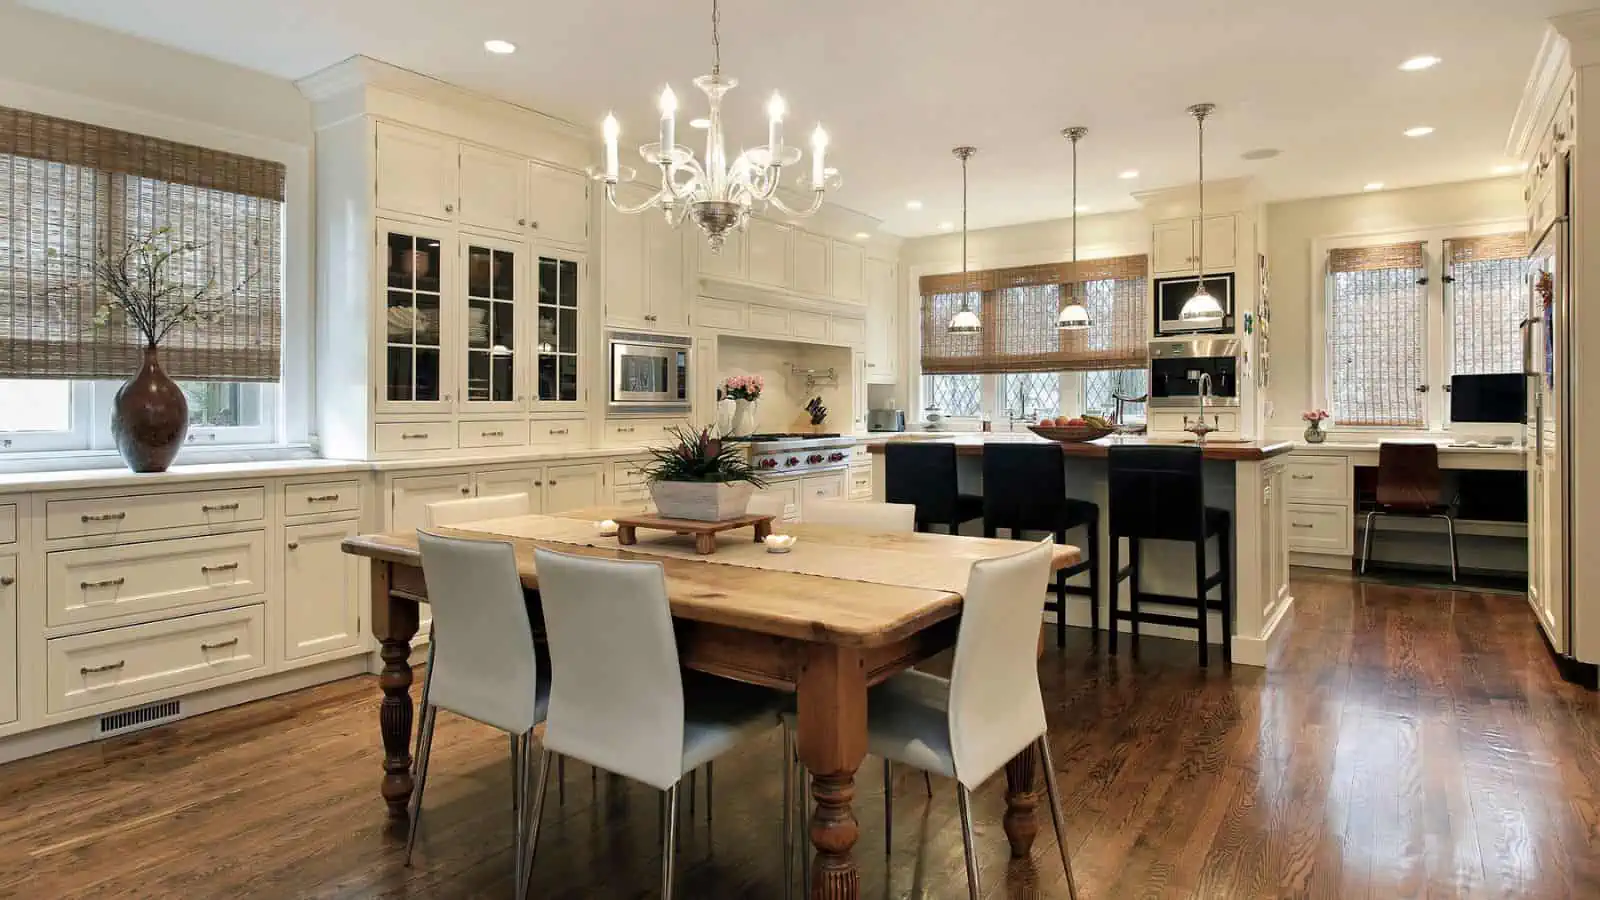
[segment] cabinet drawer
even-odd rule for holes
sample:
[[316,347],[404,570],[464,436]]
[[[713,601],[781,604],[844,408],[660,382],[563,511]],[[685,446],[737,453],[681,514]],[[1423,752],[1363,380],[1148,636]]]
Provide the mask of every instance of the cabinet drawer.
[[156,541],[103,548],[58,551],[47,553],[46,625],[52,626],[72,625],[259,594],[265,591],[264,532],[250,532]]
[[796,337],[819,340],[824,340],[828,338],[829,325],[827,316],[807,312],[791,311],[789,315],[790,333]]
[[60,713],[155,692],[162,692],[261,667],[264,662],[264,607],[255,604],[239,609],[200,614],[163,621],[47,640],[47,708],[50,713]]
[[17,539],[17,508],[15,504],[0,504],[0,544],[14,543]]
[[615,505],[632,510],[649,510],[652,504],[652,496],[648,488],[641,486],[633,487],[619,487],[614,491],[613,500]]
[[380,453],[391,453],[451,449],[455,446],[453,430],[447,423],[378,423],[376,427],[375,449]]
[[831,340],[836,343],[859,345],[865,343],[865,321],[860,319],[833,317],[831,323]]
[[613,485],[618,489],[646,486],[645,461],[633,461],[631,462],[615,462],[612,466]]
[[659,444],[670,441],[672,437],[671,432],[674,428],[687,427],[687,420],[675,419],[628,419],[608,421],[605,426],[605,443],[609,445],[624,445]]
[[286,516],[298,516],[328,512],[357,511],[360,507],[360,485],[356,480],[288,484],[283,487],[284,512]]
[[1289,503],[1287,507],[1289,549],[1297,551],[1351,553],[1353,540],[1350,508],[1348,506]]
[[156,529],[195,526],[212,526],[262,520],[265,508],[265,487],[251,487],[242,489],[143,495],[137,496],[48,501],[46,505],[46,536],[51,539],[125,533]]
[[872,472],[870,468],[863,468],[851,467],[850,474],[849,499],[870,499],[872,492]]
[[749,307],[748,320],[748,330],[755,333],[765,335],[786,335],[790,333],[789,315],[785,310],[753,305]]
[[529,444],[536,446],[587,446],[589,442],[589,427],[586,419],[559,419],[537,420],[531,422]]
[[1342,456],[1329,457],[1292,455],[1286,463],[1286,495],[1288,499],[1348,504],[1351,496],[1348,459]]
[[486,448],[510,446],[525,446],[528,442],[528,423],[524,420],[493,420],[461,422],[458,427],[458,445],[462,448]]
[[746,304],[720,301],[702,298],[697,305],[697,325],[704,327],[738,331],[746,330],[749,308]]

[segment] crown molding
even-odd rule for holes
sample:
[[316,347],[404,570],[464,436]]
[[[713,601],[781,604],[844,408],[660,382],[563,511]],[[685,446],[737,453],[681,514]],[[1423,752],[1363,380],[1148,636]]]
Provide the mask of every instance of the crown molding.
[[1584,26],[1593,30],[1593,36],[1600,39],[1600,16],[1595,13],[1583,13],[1552,20],[1545,33],[1527,80],[1507,137],[1506,154],[1515,159],[1525,158],[1531,152],[1541,130],[1549,121],[1562,94],[1573,75],[1570,40],[1563,29],[1562,20],[1593,19]]

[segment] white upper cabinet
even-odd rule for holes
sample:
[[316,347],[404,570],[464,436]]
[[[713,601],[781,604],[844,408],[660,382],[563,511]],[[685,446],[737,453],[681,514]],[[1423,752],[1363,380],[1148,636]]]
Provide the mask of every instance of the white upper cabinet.
[[1222,271],[1234,271],[1237,267],[1237,217],[1233,215],[1209,217],[1205,220],[1204,249],[1205,261],[1204,265],[1207,272]]
[[[646,283],[645,232],[650,215],[629,215],[616,211],[607,203],[602,214],[602,242],[604,306],[607,321],[639,327],[647,326],[650,313]],[[631,195],[644,193],[631,185],[619,189],[619,198],[623,203],[636,204],[639,198]]]
[[530,161],[528,171],[528,195],[529,227],[535,239],[576,247],[586,245],[588,238],[589,204],[589,181],[583,174],[565,171]]
[[[1192,218],[1159,221],[1152,228],[1152,272],[1158,275],[1178,275],[1194,272],[1197,267],[1199,251],[1197,221]],[[1230,215],[1208,216],[1205,221],[1205,268],[1207,272],[1232,272],[1236,266],[1237,238],[1237,216]]]
[[525,319],[533,307],[528,297],[527,254],[522,243],[463,233],[460,237],[460,251],[463,261],[459,275],[460,295],[464,301],[464,321],[457,323],[459,358],[463,360],[456,394],[461,412],[520,412],[525,409],[529,374]]
[[866,380],[877,382],[893,382],[897,376],[898,348],[898,325],[897,278],[895,266],[887,261],[868,258],[863,265],[863,278],[866,291]]
[[835,299],[846,302],[859,303],[863,298],[863,250],[859,245],[835,240],[833,244],[832,257],[832,295]]
[[646,290],[649,305],[650,325],[661,328],[682,329],[688,328],[690,304],[686,294],[685,271],[686,237],[694,237],[697,229],[670,226],[661,216],[646,215],[644,219]]
[[[737,279],[745,279],[744,253],[745,237],[736,230],[731,230],[726,234],[724,246],[719,252],[713,252],[702,236],[697,242],[698,248],[699,271],[700,275]],[[683,227],[696,227],[687,224]]]
[[376,125],[376,205],[381,210],[449,220],[455,215],[457,162],[457,143],[447,137],[379,121]]
[[459,220],[466,225],[514,233],[522,231],[527,225],[527,189],[528,163],[523,158],[468,144],[461,144],[459,160]]
[[377,411],[389,413],[449,412],[453,404],[455,319],[460,310],[453,281],[454,237],[441,228],[380,221],[377,228],[378,282],[379,302],[375,304],[376,328],[381,349],[377,356]]
[[790,283],[788,268],[790,230],[787,226],[760,219],[751,219],[746,236],[748,277],[750,281],[773,287],[788,287]]
[[793,287],[797,292],[825,297],[829,291],[830,242],[827,238],[799,230],[793,233]]

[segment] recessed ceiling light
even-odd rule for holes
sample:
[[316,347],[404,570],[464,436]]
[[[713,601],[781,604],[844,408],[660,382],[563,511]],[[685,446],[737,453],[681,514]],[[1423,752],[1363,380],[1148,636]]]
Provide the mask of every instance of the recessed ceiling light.
[[922,202],[917,200],[910,200],[905,203],[905,209],[912,211],[920,211],[923,207]]
[[710,120],[706,118],[696,118],[690,120],[689,125],[693,128],[703,130],[708,129],[710,125]]
[[1250,161],[1257,161],[1271,159],[1281,155],[1281,150],[1274,148],[1259,148],[1244,152],[1240,158]]
[[1139,171],[1134,169],[1130,169],[1121,172],[1118,177],[1127,180],[1135,179],[1139,177]]
[[1526,163],[1496,165],[1491,172],[1496,175],[1509,175],[1524,171],[1527,167]]
[[1429,135],[1433,133],[1435,129],[1430,126],[1415,126],[1404,131],[1404,135],[1408,137],[1421,137]]
[[871,234],[867,232],[857,232],[854,237],[859,240],[863,240],[870,239]]
[[1442,61],[1439,57],[1428,55],[1423,55],[1410,58],[1401,63],[1399,67],[1401,70],[1411,72],[1424,70],[1433,67]]
[[954,224],[951,222],[941,222],[938,226],[939,230],[944,231],[950,231],[954,229]]
[[510,54],[515,52],[516,48],[514,44],[508,41],[496,39],[492,39],[484,41],[484,48],[489,52],[497,54]]
[[1382,182],[1371,182],[1364,185],[1363,190],[1369,192],[1382,190],[1386,185]]

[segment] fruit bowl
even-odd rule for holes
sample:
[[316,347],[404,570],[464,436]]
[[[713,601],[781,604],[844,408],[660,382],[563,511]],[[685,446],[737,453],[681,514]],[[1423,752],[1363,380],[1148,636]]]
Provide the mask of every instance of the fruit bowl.
[[1066,443],[1079,443],[1093,441],[1114,433],[1114,428],[1099,424],[1087,422],[1075,424],[1043,425],[1029,425],[1029,430],[1036,435],[1049,440]]

